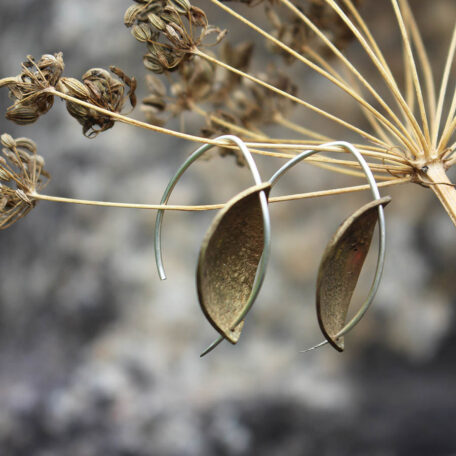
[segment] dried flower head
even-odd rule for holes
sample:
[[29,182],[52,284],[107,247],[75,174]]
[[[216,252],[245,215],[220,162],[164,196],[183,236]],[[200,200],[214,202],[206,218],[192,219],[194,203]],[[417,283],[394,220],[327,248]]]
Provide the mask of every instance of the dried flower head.
[[[284,8],[280,1],[272,0],[265,1],[261,0],[223,0],[227,2],[240,2],[252,7],[263,4],[268,19],[272,27],[271,35],[279,40],[290,48],[304,55],[318,53],[326,58],[331,56],[326,47],[321,45],[318,38],[308,25]],[[323,0],[308,0],[296,2],[297,6],[328,38],[338,49],[343,50],[354,37],[353,33],[346,27],[344,23],[334,10]],[[294,62],[296,58],[277,45],[269,42],[269,49],[273,52],[281,55],[288,64]],[[352,13],[343,2],[338,2],[348,17],[352,18]],[[357,7],[361,4],[362,0],[352,0],[352,4]]]
[[[133,109],[136,104],[136,98],[135,94],[136,84],[136,80],[127,76],[123,71],[111,65],[110,69],[113,74],[102,68],[94,68],[87,71],[82,78],[82,82],[74,78],[61,78],[58,88],[68,95],[101,108],[117,113],[121,112],[128,98]],[[93,137],[102,132],[113,127],[115,122],[110,116],[100,113],[89,107],[71,101],[67,101],[67,110],[83,127],[83,134],[89,137]]]
[[[177,72],[169,77],[173,80],[168,89],[157,75],[147,75],[149,94],[143,101],[141,109],[146,115],[147,121],[152,124],[162,126],[171,118],[182,116],[187,112],[192,112],[203,118],[203,124],[200,130],[203,137],[213,137],[233,132],[233,128],[239,130],[234,133],[242,136],[243,131],[253,131],[275,123],[278,118],[289,114],[295,103],[231,72],[223,69],[199,56],[181,63]],[[243,71],[249,71],[250,62],[253,51],[253,43],[245,42],[233,46],[228,42],[224,42],[219,51],[220,58],[229,65]],[[297,87],[290,78],[270,64],[266,71],[255,76],[274,86],[295,96],[297,95]],[[242,166],[245,161],[236,149],[219,148],[221,155],[235,155],[238,164]]]
[[3,147],[0,159],[0,229],[5,229],[24,216],[35,206],[36,200],[34,196],[40,189],[44,188],[47,183],[50,176],[44,169],[44,159],[36,153],[37,149],[35,143],[27,138],[20,138],[14,139],[8,134],[4,134],[0,136],[0,141]]
[[14,104],[7,109],[6,118],[13,121],[18,124],[23,125],[29,124],[34,122],[43,114],[47,113],[52,106],[54,97],[44,90],[50,87],[54,87],[58,83],[64,68],[62,53],[58,53],[53,55],[47,54],[43,55],[37,63],[32,56],[27,56],[27,60],[22,63],[22,72],[15,77],[11,77],[0,80],[0,87],[7,86],[10,91],[10,98],[14,100]]
[[215,44],[225,37],[225,31],[209,25],[206,15],[203,10],[191,5],[188,0],[135,0],[135,4],[131,5],[126,11],[124,17],[124,24],[131,29],[131,33],[138,41],[146,43],[148,50],[144,57],[144,64],[148,70],[158,74],[168,71],[175,71],[181,63],[190,58],[194,50],[202,45],[207,37],[212,34],[216,35]]

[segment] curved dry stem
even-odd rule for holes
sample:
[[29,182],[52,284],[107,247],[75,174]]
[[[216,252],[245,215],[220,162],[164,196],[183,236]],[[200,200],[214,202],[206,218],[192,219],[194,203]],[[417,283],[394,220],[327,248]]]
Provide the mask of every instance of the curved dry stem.
[[[46,91],[67,100],[95,110],[101,113],[124,123],[149,130],[172,135],[180,138],[197,142],[216,145],[224,147],[233,148],[231,144],[178,132],[139,121],[94,105],[65,94],[53,88],[48,88]],[[267,142],[267,137],[264,143],[246,143],[253,153],[281,158],[289,158],[294,155],[289,154],[259,151],[256,146],[280,149],[293,149],[294,154],[299,153],[299,149],[307,148],[309,144],[284,144]],[[339,167],[332,167],[331,170],[350,175],[359,176],[360,174],[356,172],[352,172]],[[388,154],[382,154],[385,158],[396,162],[402,164],[403,162],[394,159]],[[318,143],[316,142],[310,146],[315,148]],[[382,176],[378,176],[379,179],[386,179]],[[331,151],[323,147],[322,150],[326,150]],[[372,154],[378,154],[373,151]],[[332,151],[336,151],[336,147]],[[374,163],[372,166],[376,166]],[[397,171],[402,172],[402,170]]]
[[404,73],[405,85],[405,99],[412,112],[416,111],[415,110],[415,92],[414,88],[412,71],[408,62],[406,47],[404,43],[402,43],[402,53]]
[[351,0],[343,0],[348,9],[355,19],[361,31],[363,32],[373,51],[381,63],[385,71],[389,74],[390,78],[390,82],[396,86],[397,90],[399,90],[399,88],[391,70],[378,44],[369,29],[366,23],[355,6]]
[[421,34],[415,20],[413,13],[407,0],[400,0],[405,13],[404,18],[410,28],[411,33],[411,37],[416,48],[419,61],[423,72],[426,89],[428,107],[429,109],[430,126],[431,134],[435,127],[436,93],[435,84],[429,57],[423,42]]
[[423,95],[416,65],[411,46],[409,37],[402,13],[399,7],[397,0],[391,0],[392,4],[397,20],[406,52],[410,68],[411,68],[413,81],[417,98],[421,119],[425,143],[423,149],[424,154],[426,158],[429,158],[430,151],[429,148],[431,144],[429,125]]
[[[322,168],[331,170],[338,173],[347,174],[357,177],[363,177],[362,173],[349,171],[339,168],[344,167],[360,168],[359,162],[354,161],[339,160],[321,156],[317,156],[307,159],[308,163],[316,165]],[[239,133],[243,133],[253,138],[273,141],[266,134],[255,134],[243,128],[233,124],[205,111],[194,103],[191,108],[198,114],[208,118],[217,123]],[[393,164],[392,166],[383,164],[369,163],[369,165],[373,171],[388,173],[393,172],[400,174],[406,174],[411,171],[404,161],[400,162],[382,157],[382,160]],[[312,131],[309,130],[283,118],[280,114],[277,114],[275,119],[277,123],[299,133],[304,134],[312,135]],[[273,156],[279,158],[293,158],[294,154],[279,153],[275,153],[264,151],[257,149],[251,149],[251,153],[267,156]],[[330,138],[315,134],[314,136],[318,137],[319,141],[330,142]],[[326,166],[320,164],[325,162],[338,166]],[[376,176],[380,179],[385,178],[382,176]],[[362,154],[368,156],[368,153]]]
[[449,180],[444,168],[444,165],[438,161],[429,164],[426,174],[427,179],[431,188],[439,199],[454,225],[456,226],[456,189],[453,183]]
[[65,100],[72,102],[93,110],[126,124],[175,137],[182,139],[199,143],[205,143],[225,146],[221,142],[198,136],[179,132],[162,127],[157,126],[131,118],[126,116],[97,106],[79,99],[71,96],[59,91],[53,87],[48,87],[45,91]]
[[[123,123],[148,130],[176,137],[193,142],[216,145],[228,148],[234,148],[231,144],[212,139],[179,132],[169,129],[149,124],[97,106],[61,92],[52,87],[45,89],[45,91],[66,100],[96,111]],[[257,147],[273,149],[287,149],[308,148],[309,144],[314,147],[322,142],[320,141],[311,142],[307,141],[304,143],[300,140],[292,140],[276,139],[266,140],[262,142],[245,142],[249,148],[253,148]],[[388,146],[384,147],[377,147],[366,145],[359,145],[363,151],[376,153],[379,158],[389,158],[389,154],[382,153],[378,151],[388,150]],[[284,158],[289,158],[289,156],[283,156],[283,154],[270,154],[273,156]],[[337,148],[323,149],[334,152],[342,151]]]
[[[347,152],[338,147],[328,146],[321,141],[310,141],[308,140],[304,143],[300,141],[295,141],[280,143],[281,140],[270,139],[271,142],[263,143],[246,143],[248,147],[257,148],[274,148],[284,150],[291,150],[296,154],[301,152],[305,149],[314,149],[327,152],[347,154]],[[382,161],[382,162],[408,166],[410,161],[394,151],[395,148],[389,148],[385,150],[389,151],[384,153],[385,149],[370,146],[363,144],[353,144],[364,156],[373,158]],[[257,153],[264,153],[262,150],[256,149]],[[283,158],[290,158],[289,153],[287,156],[283,155]]]
[[[365,100],[352,90],[349,85],[343,82],[308,59],[295,51],[253,23],[226,6],[222,4],[219,0],[210,0],[215,4],[260,34],[265,38],[272,42],[334,84],[350,96],[356,100],[359,104],[363,106],[379,119],[399,140],[403,144],[411,148],[410,138],[407,138],[408,133],[404,126],[403,133],[390,121]],[[400,122],[391,110],[377,93],[372,88],[359,73],[355,70],[357,74],[377,96],[378,101],[397,121],[400,126]],[[293,5],[287,0],[280,0],[285,4],[303,18],[307,18]],[[313,23],[309,21],[309,27],[311,23],[315,33],[322,34]],[[354,69],[354,67],[344,58],[348,65]]]
[[249,74],[235,68],[209,55],[204,53],[197,49],[195,49],[193,53],[207,60],[251,81],[268,89],[292,101],[304,106],[309,109],[357,133],[366,139],[382,146],[387,149],[388,145],[374,136],[342,119],[319,108],[305,101],[255,77]]
[[303,52],[309,56],[317,63],[335,78],[339,80],[341,83],[345,83],[345,81],[341,74],[331,65],[329,61],[324,58],[307,45],[302,47]]
[[[341,52],[321,31],[306,15],[288,0],[279,0],[284,4],[298,16],[304,23],[310,27],[315,34],[319,37],[347,68],[363,85],[388,114],[395,123],[395,125],[388,121],[388,124],[384,122],[385,118],[378,111],[369,109],[365,100],[361,98],[366,104],[362,103],[355,97],[356,101],[381,122],[409,149],[413,151],[415,147],[407,129],[400,121],[396,115],[389,106],[373,87]],[[378,53],[382,64],[387,64],[377,45],[375,48]],[[363,30],[368,30],[366,25],[359,14],[355,16],[363,25]],[[391,80],[397,85],[392,76],[390,69],[387,65],[385,70],[388,74]],[[369,32],[370,39],[375,43],[375,41]]]
[[[380,124],[378,120],[371,112],[367,110],[362,106],[361,107],[363,113],[377,135],[381,139],[386,143],[391,143],[390,137],[389,137],[384,129]],[[353,87],[361,96],[362,92],[362,89],[359,84],[357,80],[355,79],[353,75],[349,75]]]
[[[440,155],[445,152],[448,143],[451,139],[456,129],[456,117],[453,117],[453,120],[449,124],[445,126],[441,139],[439,143],[437,153]],[[453,105],[453,112],[455,108],[456,110],[456,89],[455,92],[452,105]]]
[[290,130],[303,135],[303,136],[316,139],[316,140],[324,142],[330,142],[334,141],[334,140],[324,135],[319,134],[313,131],[295,123],[285,118],[279,113],[277,113],[274,119],[276,123]]
[[446,62],[439,93],[439,97],[435,117],[435,127],[432,133],[432,142],[434,149],[437,147],[437,141],[438,137],[441,118],[443,113],[443,109],[448,83],[449,77],[455,54],[456,50],[456,25],[453,30],[453,34],[451,40],[447,57]]
[[219,125],[228,128],[231,132],[235,132],[246,137],[258,140],[269,140],[268,136],[261,134],[256,133],[252,131],[234,124],[211,113],[206,112],[195,103],[191,103],[190,106],[193,112],[205,118],[210,120]]
[[[325,0],[339,16],[350,29],[366,52],[372,62],[376,67],[399,106],[406,116],[412,129],[420,142],[422,148],[425,148],[425,138],[417,121],[403,97],[398,87],[396,82],[388,70],[386,70],[382,63],[367,42],[358,29],[338,5],[334,0]],[[417,148],[416,147],[409,152],[415,152],[416,156]]]
[[[26,195],[32,199],[52,202],[103,207],[121,208],[147,210],[162,210],[192,212],[198,212],[222,209],[226,203],[203,205],[171,205],[149,204],[109,202],[61,197],[42,194],[34,192]],[[268,203],[279,203],[304,199],[309,199],[329,196],[333,196],[370,190],[370,185],[362,185],[336,188],[334,189],[287,195],[276,197],[269,197]],[[378,183],[377,187],[389,187],[397,185],[401,185],[413,181],[409,176],[405,178],[393,179]]]

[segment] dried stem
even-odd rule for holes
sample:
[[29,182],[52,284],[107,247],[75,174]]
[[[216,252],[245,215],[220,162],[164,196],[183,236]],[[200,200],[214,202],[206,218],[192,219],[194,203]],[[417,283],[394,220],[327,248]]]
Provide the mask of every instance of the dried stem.
[[329,142],[335,141],[327,136],[319,134],[313,131],[295,123],[283,117],[280,113],[276,113],[274,119],[276,123],[295,132],[299,133],[307,137],[316,139],[320,141]]
[[426,87],[427,99],[431,128],[431,133],[435,128],[436,96],[436,92],[434,79],[432,71],[432,67],[430,63],[428,54],[424,45],[422,38],[411,9],[408,3],[408,1],[400,0],[402,8],[404,9],[404,18],[409,26],[411,33],[411,37],[416,48],[418,57],[422,68]]
[[[177,137],[183,139],[199,143],[211,144],[229,148],[234,148],[236,147],[225,142],[203,137],[178,132],[134,119],[115,112],[110,111],[66,94],[59,91],[52,87],[45,89],[46,92],[51,93],[61,98],[94,110],[123,123],[148,130],[157,132]],[[317,141],[313,142],[309,141],[304,142],[297,140],[284,140],[279,139],[267,140],[263,142],[246,142],[246,144],[253,152],[280,158],[290,158],[290,155],[281,153],[267,153],[259,151],[257,148],[290,149],[296,153],[304,149],[315,149],[324,150],[330,152],[345,152],[337,147],[320,147],[321,141]],[[369,156],[375,156],[380,159],[393,160],[399,163],[405,163],[403,159],[398,155],[395,157],[389,154],[378,152],[386,149],[384,148],[377,148],[360,144],[360,152]],[[209,58],[211,57],[204,54],[202,55]],[[283,143],[278,142],[283,141]]]
[[432,133],[432,143],[434,148],[438,147],[437,146],[437,141],[439,132],[439,128],[442,115],[445,98],[447,90],[449,76],[454,59],[456,48],[456,25],[453,30],[453,33],[445,65],[445,68],[443,73],[438,102],[436,110],[435,119],[435,127]]
[[429,125],[427,118],[426,108],[425,108],[423,95],[415,61],[411,47],[410,41],[404,21],[403,16],[398,4],[397,0],[391,0],[397,19],[401,33],[407,56],[412,73],[412,77],[416,92],[419,110],[420,112],[425,143],[423,145],[424,156],[429,159],[429,147],[431,143]]
[[440,161],[436,161],[429,164],[427,169],[426,176],[429,181],[429,185],[434,192],[436,194],[453,223],[456,227],[456,191],[455,186],[449,179],[445,171],[444,165]]
[[357,133],[366,139],[382,146],[388,149],[388,145],[374,136],[342,119],[323,110],[303,100],[257,78],[249,74],[235,68],[209,55],[204,53],[197,49],[195,49],[193,53],[207,60],[212,63],[220,66],[259,85],[264,87],[294,102],[304,106],[309,109]]
[[[355,92],[346,84],[341,82],[340,80],[311,61],[287,46],[282,42],[231,9],[219,2],[219,0],[210,0],[215,4],[260,34],[267,39],[287,52],[294,57],[308,66],[333,83],[357,101],[361,105],[363,106],[379,119],[401,142],[409,148],[413,148],[409,138],[407,138],[408,133],[404,127],[402,134],[396,125],[392,123]],[[378,101],[395,121],[397,125],[401,126],[400,122],[384,101],[348,61],[347,59],[340,54],[343,59],[356,74],[371,91]],[[287,0],[280,0],[287,6],[294,11],[319,35],[324,36],[312,22],[307,20],[306,16]],[[328,46],[334,46],[329,41]],[[376,142],[379,141],[377,137]]]
[[399,106],[405,114],[413,130],[418,138],[422,148],[424,148],[426,144],[425,138],[417,121],[403,97],[398,87],[396,82],[392,76],[390,70],[385,69],[382,63],[355,25],[353,23],[334,0],[325,0],[333,9],[350,29],[364,49],[378,70],[397,102]]
[[[374,97],[378,103],[382,106],[396,124],[391,124],[389,121],[385,122],[386,119],[377,111],[369,108],[370,105],[362,98],[358,96],[353,96],[357,94],[351,90],[348,92],[362,106],[389,129],[408,149],[413,150],[415,147],[407,129],[402,124],[388,105],[384,100],[372,86],[340,51],[305,14],[288,0],[280,0],[291,10],[316,33],[329,48],[343,63],[347,68],[366,88]],[[387,65],[377,45],[375,48],[379,55],[382,64]],[[363,25],[364,30],[368,30],[366,24],[358,14],[357,18]],[[386,65],[386,71],[391,79],[393,79],[391,72]],[[369,34],[370,39],[375,43],[370,32]]]
[[[34,192],[27,195],[36,200],[94,206],[104,207],[123,208],[150,210],[190,211],[204,211],[215,210],[223,208],[227,203],[206,205],[169,205],[139,204],[112,202],[107,202],[92,200],[77,199],[53,196],[38,193]],[[361,191],[370,190],[370,185],[362,185],[338,188],[327,190],[288,195],[277,197],[270,197],[268,201],[271,203],[275,203],[330,196],[333,196]],[[389,187],[403,184],[411,182],[411,177],[394,179],[378,183],[378,187]]]

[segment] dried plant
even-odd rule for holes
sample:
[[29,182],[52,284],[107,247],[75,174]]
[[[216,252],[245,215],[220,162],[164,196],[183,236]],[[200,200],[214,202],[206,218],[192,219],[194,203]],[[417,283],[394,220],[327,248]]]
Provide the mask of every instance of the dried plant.
[[[144,67],[152,73],[147,76],[148,93],[141,105],[146,123],[121,114],[126,100],[134,107],[136,82],[117,68],[89,70],[80,80],[61,76],[64,66],[61,54],[45,55],[37,62],[28,57],[19,76],[0,80],[0,86],[7,86],[14,103],[7,111],[7,118],[19,124],[32,123],[51,108],[55,96],[66,100],[69,113],[83,126],[83,133],[90,137],[110,128],[118,121],[155,132],[160,132],[205,145],[192,155],[171,181],[160,205],[130,205],[66,199],[40,194],[42,167],[31,141],[2,136],[2,143],[6,148],[2,179],[17,184],[17,189],[4,188],[2,221],[4,228],[25,214],[37,199],[89,204],[158,209],[157,230],[157,263],[161,269],[160,230],[164,210],[207,210],[223,207],[207,234],[201,251],[198,278],[200,301],[204,312],[221,336],[206,352],[225,339],[235,343],[239,337],[246,314],[255,299],[264,276],[268,246],[265,202],[258,204],[277,177],[264,182],[259,176],[250,153],[290,160],[276,176],[303,159],[317,166],[356,177],[367,177],[369,184],[269,199],[267,203],[373,189],[374,201],[353,214],[336,233],[323,256],[317,286],[318,319],[326,340],[339,350],[343,347],[343,336],[358,322],[375,295],[382,268],[382,240],[375,280],[368,297],[355,318],[346,324],[347,310],[377,222],[384,238],[383,206],[390,200],[381,198],[377,188],[409,183],[431,188],[456,226],[456,189],[445,173],[456,161],[456,88],[452,87],[456,46],[456,26],[453,31],[438,87],[433,79],[437,71],[432,66],[408,0],[389,0],[401,39],[405,78],[400,82],[361,14],[363,2],[358,0],[208,0],[211,4],[264,39],[270,52],[279,54],[286,64],[302,65],[331,83],[358,106],[365,119],[360,123],[354,123],[305,100],[292,77],[270,65],[257,73],[250,69],[255,51],[252,43],[231,44],[225,40],[226,31],[211,25],[204,11],[187,0],[135,0],[124,14],[124,22],[136,40],[145,44]],[[198,206],[168,206],[168,197],[184,170],[205,151],[215,145],[224,154],[235,154],[240,165],[248,164],[254,175],[256,186],[238,195],[226,205]],[[347,136],[359,138],[351,145],[335,141],[339,139],[291,121],[286,116],[300,106],[345,129]],[[351,42],[357,42],[378,74],[380,82],[365,75],[343,52]],[[190,115],[201,120],[199,135],[165,129],[168,119]],[[256,24],[237,11],[238,3],[264,9],[267,24]],[[302,139],[276,139],[267,134],[270,125],[277,125]],[[233,235],[237,223],[244,228]],[[16,166],[18,174],[12,174],[11,163]],[[248,239],[245,247],[241,238]]]
[[22,63],[22,71],[18,76],[14,77],[6,78],[0,81],[0,87],[7,86],[10,91],[10,98],[15,100],[14,104],[8,108],[6,115],[7,119],[11,120],[20,125],[24,125],[32,123],[36,121],[38,117],[48,112],[53,104],[53,97],[44,90],[55,85],[59,80],[64,68],[62,53],[54,55],[43,55],[37,63],[32,56],[27,56],[27,60]]
[[10,226],[15,222],[23,217],[35,206],[36,200],[34,196],[36,192],[44,188],[46,185],[50,176],[44,169],[44,159],[37,152],[36,146],[34,142],[26,138],[21,138],[13,139],[9,134],[3,134],[0,138],[1,143],[3,147],[0,159],[0,192],[1,196],[0,217],[0,230]]

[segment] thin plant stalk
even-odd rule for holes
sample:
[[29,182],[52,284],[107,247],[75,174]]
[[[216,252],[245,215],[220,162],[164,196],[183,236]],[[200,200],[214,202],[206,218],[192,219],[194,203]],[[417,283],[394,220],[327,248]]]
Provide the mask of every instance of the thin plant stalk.
[[[336,78],[311,61],[287,46],[279,40],[278,40],[268,33],[231,9],[219,2],[219,0],[210,0],[215,4],[226,11],[263,36],[275,44],[283,49],[291,55],[319,73],[328,80],[332,82],[342,90],[351,96],[360,104],[370,111],[395,134],[401,142],[407,145],[410,149],[412,145],[405,135],[409,133],[405,130],[401,133],[397,127],[371,106],[367,101],[360,97],[347,85],[342,83]],[[295,7],[286,0],[280,0],[283,2],[298,12],[300,12]],[[388,109],[389,109],[384,101],[378,95],[378,101]],[[390,109],[390,115],[394,115]]]
[[[182,211],[187,212],[198,212],[222,209],[226,203],[213,204],[207,205],[170,205],[131,203],[109,202],[53,196],[34,192],[26,195],[32,199],[52,202],[105,207],[135,209],[150,210]],[[357,185],[326,190],[295,194],[273,197],[269,197],[268,203],[280,203],[299,200],[340,195],[368,190],[371,188],[367,185]],[[394,179],[378,183],[378,187],[383,188],[410,183],[412,179],[409,176],[404,178]]]

